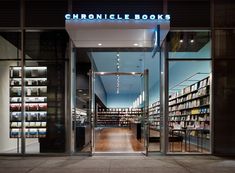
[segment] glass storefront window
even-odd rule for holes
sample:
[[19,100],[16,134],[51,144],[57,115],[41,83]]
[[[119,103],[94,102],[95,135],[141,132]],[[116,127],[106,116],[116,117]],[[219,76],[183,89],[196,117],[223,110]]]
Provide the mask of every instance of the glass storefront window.
[[19,32],[0,32],[0,92],[0,149],[0,153],[12,153],[16,154],[21,152],[21,135],[20,135],[22,128],[22,115],[21,92],[21,86],[20,88],[21,80],[21,70],[12,70],[12,66],[20,68],[20,41],[21,41]]
[[68,43],[68,37],[65,31],[47,31],[43,32],[26,32],[26,47],[25,78],[25,123],[26,129],[25,133],[26,143],[26,153],[64,153],[66,144],[65,139],[65,91],[66,80],[65,79],[66,71],[65,73],[66,64],[65,60],[67,57],[66,51]]
[[168,152],[189,152],[210,153],[210,145],[211,113],[211,66],[210,61],[171,61],[169,64],[169,112],[168,116],[169,134],[169,139]]

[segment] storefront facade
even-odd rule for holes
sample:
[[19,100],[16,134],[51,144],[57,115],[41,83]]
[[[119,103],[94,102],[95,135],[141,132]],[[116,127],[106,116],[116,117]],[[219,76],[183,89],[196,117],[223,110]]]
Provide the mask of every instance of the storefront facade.
[[[233,124],[235,120],[233,116],[232,101],[234,92],[233,85],[234,72],[233,67],[233,46],[234,31],[233,12],[232,8],[235,4],[229,1],[220,2],[216,0],[188,1],[181,0],[177,1],[166,0],[152,1],[119,1],[107,2],[67,0],[49,1],[41,1],[23,0],[19,1],[11,0],[1,2],[1,15],[0,19],[1,47],[0,61],[1,65],[1,99],[0,109],[1,115],[0,154],[69,154],[76,153],[80,154],[85,152],[77,152],[74,145],[75,136],[73,123],[74,107],[74,86],[73,79],[77,77],[74,71],[74,60],[79,53],[73,39],[66,31],[66,20],[74,20],[78,18],[89,21],[94,19],[127,20],[132,16],[139,20],[153,20],[161,18],[170,20],[170,30],[157,53],[161,58],[159,66],[160,70],[159,99],[155,98],[151,105],[159,100],[160,122],[160,148],[150,149],[149,144],[145,152],[169,154],[174,153],[170,148],[171,141],[169,135],[168,123],[178,121],[173,114],[170,118],[170,112],[175,110],[175,104],[174,99],[181,99],[173,96],[177,88],[173,88],[182,80],[174,81],[176,72],[180,76],[185,75],[181,67],[193,76],[197,68],[201,68],[200,74],[205,76],[188,84],[191,86],[209,77],[208,83],[209,87],[207,91],[209,103],[205,102],[204,106],[209,105],[200,110],[200,114],[206,114],[203,120],[203,124],[209,130],[209,134],[202,132],[209,139],[206,144],[207,152],[200,152],[206,149],[202,147],[199,153],[216,154],[235,154]],[[194,115],[180,119],[187,121],[200,121]],[[93,150],[91,145],[85,153],[90,154]],[[191,154],[188,150],[187,145],[181,144],[186,148],[184,152]],[[95,56],[96,51],[92,49],[91,53]],[[178,68],[170,68],[178,63]],[[171,100],[168,92],[172,93]],[[161,16],[152,14],[166,14]],[[183,54],[188,51],[192,54]],[[196,141],[205,144],[202,140]],[[94,102],[96,96],[92,96]]]

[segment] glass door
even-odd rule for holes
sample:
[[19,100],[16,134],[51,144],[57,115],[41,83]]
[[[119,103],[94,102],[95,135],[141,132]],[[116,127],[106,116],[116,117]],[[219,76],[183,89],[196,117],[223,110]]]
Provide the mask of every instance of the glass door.
[[95,74],[93,70],[90,70],[89,75],[89,99],[88,116],[89,121],[90,135],[90,155],[93,155],[95,151],[95,99],[94,86],[95,78]]
[[78,74],[77,75],[78,82],[81,82],[81,78],[86,77],[88,79],[83,81],[88,83],[85,87],[78,85],[77,83],[76,92],[76,108],[74,109],[73,120],[73,126],[75,130],[75,152],[79,154],[90,155],[93,153],[92,132],[92,123],[93,107],[92,105],[94,101],[92,94],[93,94],[93,89],[92,91],[93,84],[92,80],[93,78],[93,74],[91,70],[88,73],[88,75]]
[[143,154],[148,155],[149,141],[149,90],[148,81],[149,83],[148,75],[148,71],[149,70],[145,69],[143,75],[143,94],[142,94],[144,99],[143,104],[142,119],[141,123],[143,138],[142,140],[144,144],[144,147]]

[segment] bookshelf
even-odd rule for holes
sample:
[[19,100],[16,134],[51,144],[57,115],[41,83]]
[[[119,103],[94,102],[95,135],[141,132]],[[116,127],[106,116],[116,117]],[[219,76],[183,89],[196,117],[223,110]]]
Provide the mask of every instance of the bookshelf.
[[209,130],[210,126],[210,79],[211,78],[207,77],[183,89],[179,92],[177,92],[169,96],[169,126],[174,129],[186,128],[187,129],[204,129]]
[[149,107],[149,121],[150,129],[155,130],[160,130],[160,101],[158,101],[154,103]]
[[142,113],[142,109],[136,108],[128,109],[130,108],[99,108],[98,110],[96,124],[98,126],[105,126],[124,127],[129,127],[131,121],[134,122],[139,122],[139,120],[141,117]]
[[[47,115],[47,67],[25,67],[25,76],[24,80],[25,88],[24,94],[25,98],[25,104],[24,102],[25,108],[24,116],[25,122],[24,121],[25,128],[25,138],[41,138],[46,137]],[[21,138],[22,116],[22,101],[21,88],[22,84],[21,73],[22,72],[21,67],[10,67],[10,99],[10,138]]]
[[[178,92],[172,93],[174,94],[169,95],[169,125],[170,129],[191,129],[189,130],[198,129],[203,129],[208,132],[210,128],[210,80],[209,76],[192,84],[184,88]],[[155,130],[160,130],[160,101],[156,101],[158,102],[153,103],[149,109],[149,115],[150,129]],[[206,138],[209,138],[209,133],[207,133]],[[191,133],[191,136],[195,136],[195,133]]]

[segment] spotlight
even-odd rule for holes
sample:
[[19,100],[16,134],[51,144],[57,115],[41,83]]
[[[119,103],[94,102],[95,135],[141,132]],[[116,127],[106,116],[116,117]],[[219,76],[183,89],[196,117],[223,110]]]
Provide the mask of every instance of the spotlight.
[[195,36],[191,35],[190,43],[194,43],[194,37]]
[[183,34],[181,34],[180,37],[180,41],[178,42],[183,43]]

